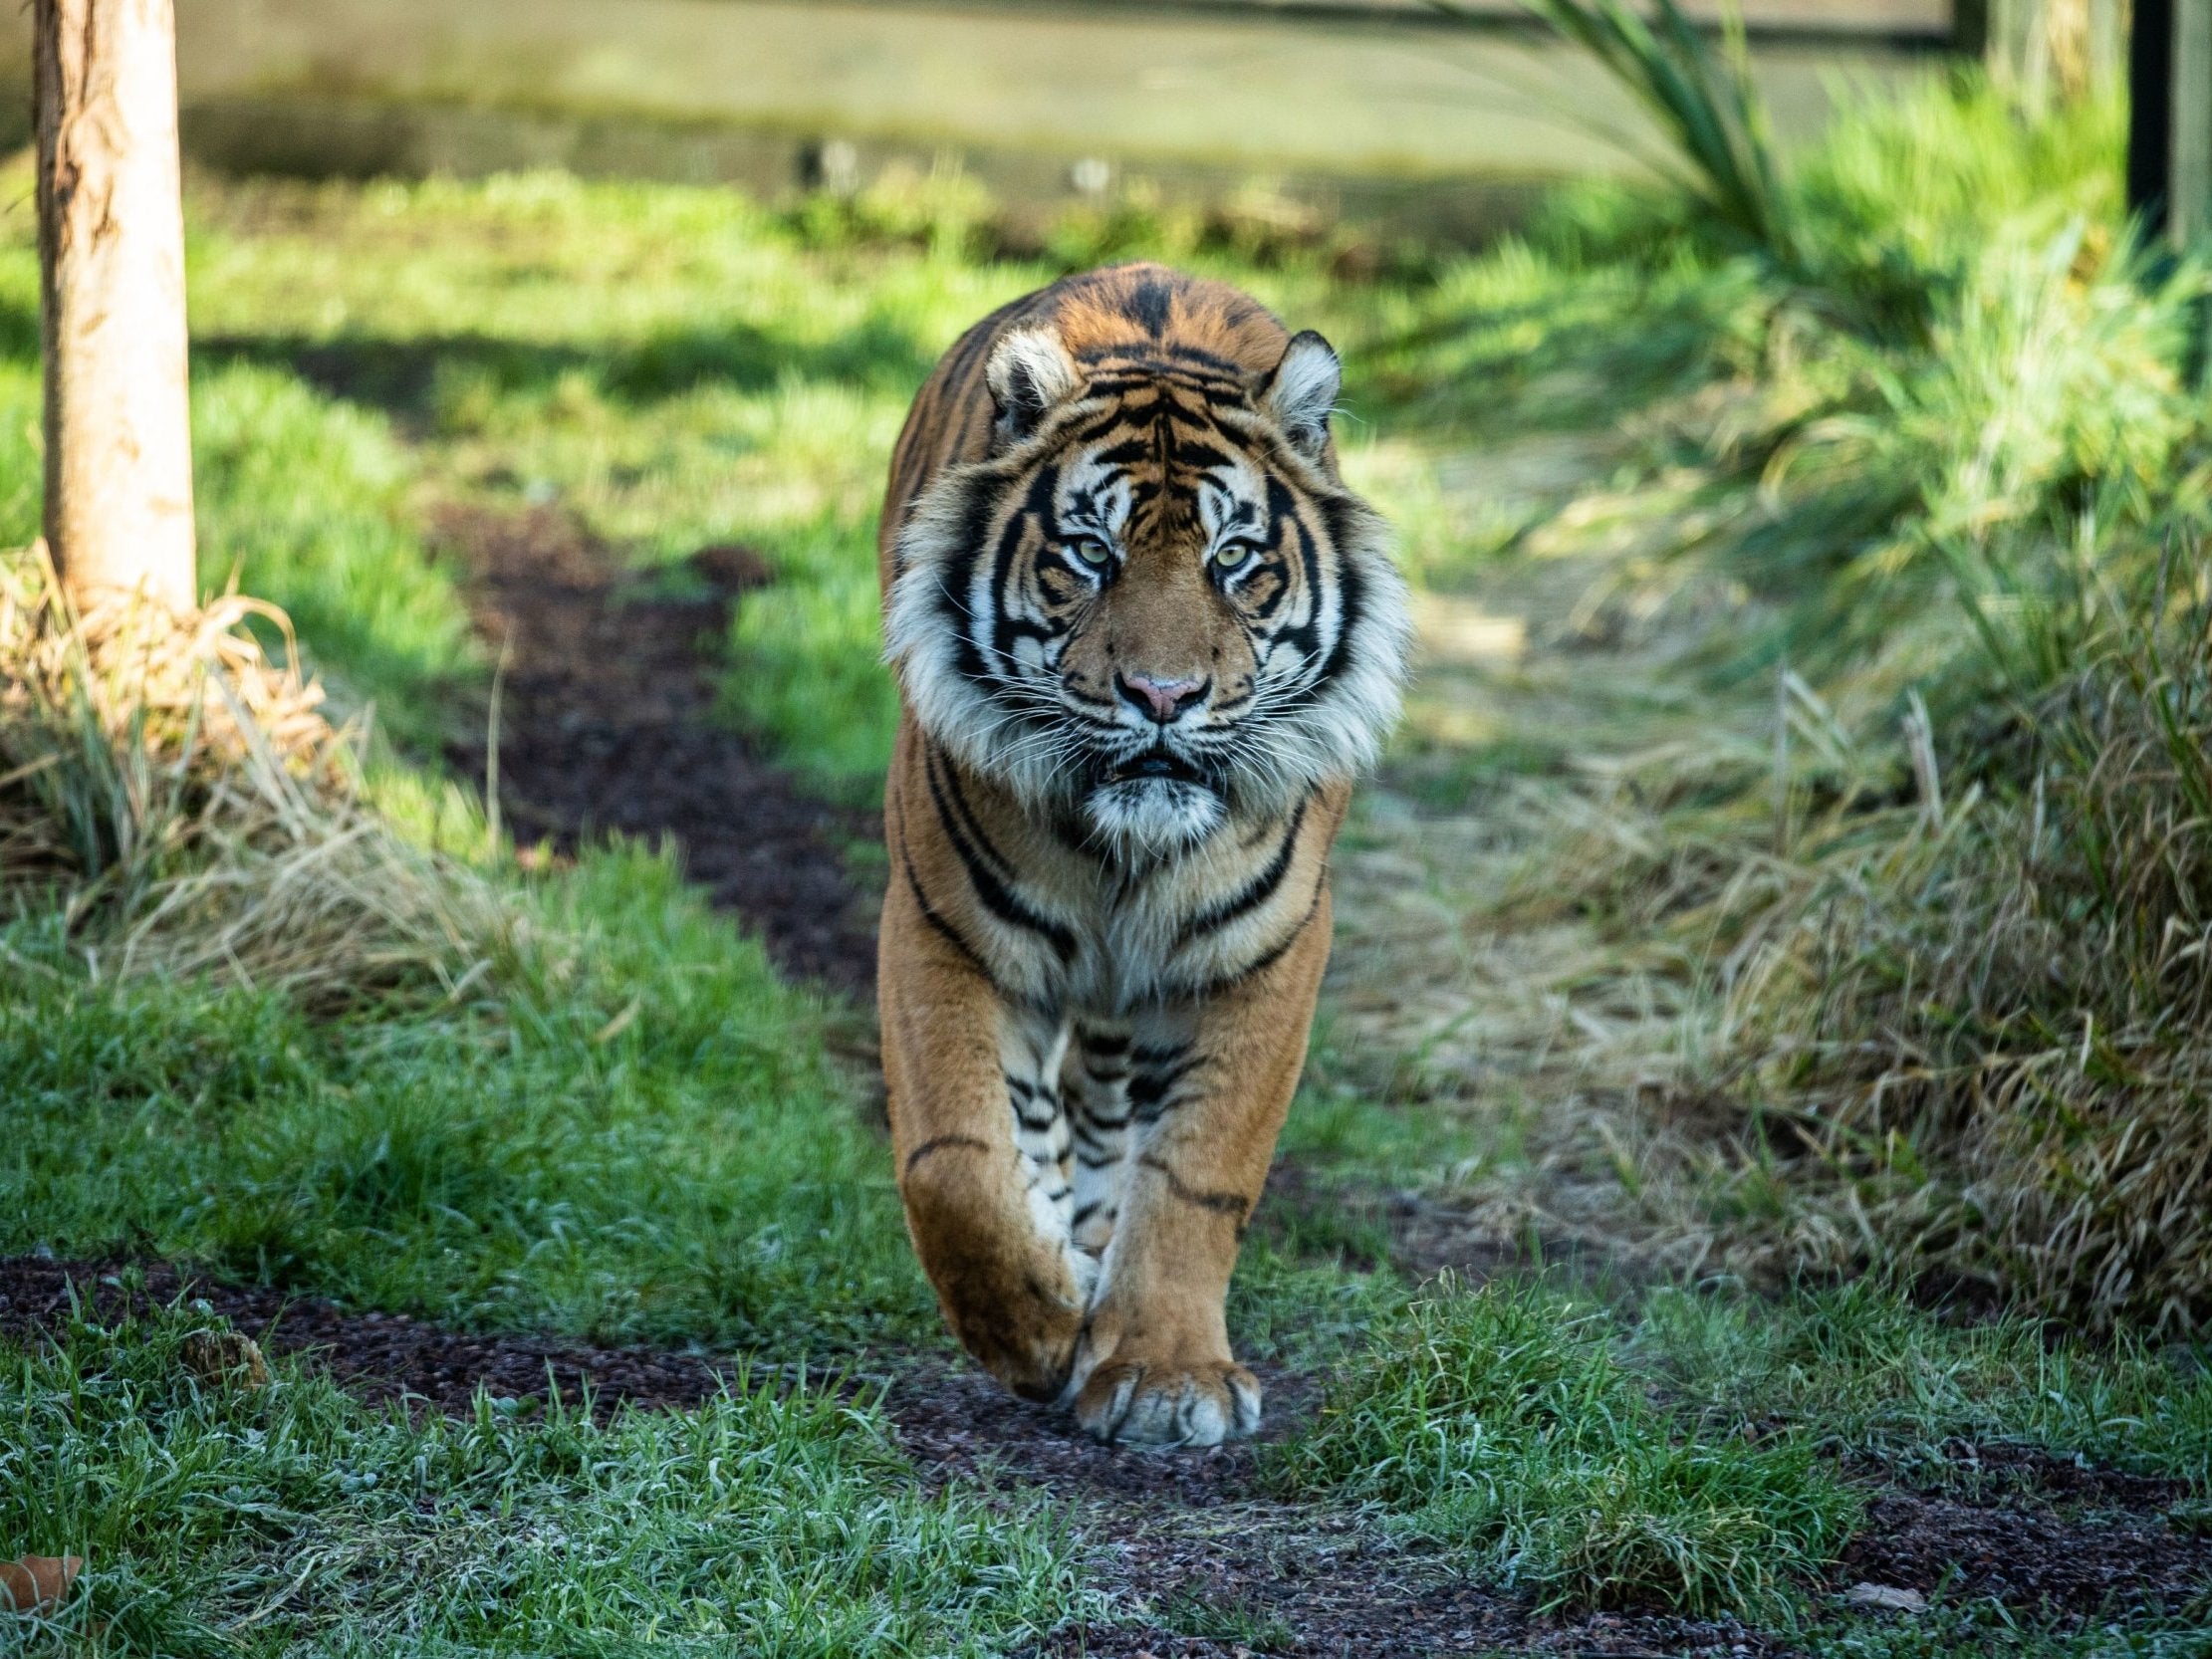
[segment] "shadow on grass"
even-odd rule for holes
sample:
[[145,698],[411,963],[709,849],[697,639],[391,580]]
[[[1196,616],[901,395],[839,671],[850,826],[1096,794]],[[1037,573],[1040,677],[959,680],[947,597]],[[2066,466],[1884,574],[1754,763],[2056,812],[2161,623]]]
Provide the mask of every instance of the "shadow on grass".
[[[879,316],[823,342],[737,323],[659,331],[640,340],[598,349],[520,341],[472,330],[402,339],[364,334],[317,340],[298,335],[217,335],[194,340],[194,354],[204,365],[240,361],[292,370],[328,395],[371,406],[417,425],[435,420],[447,386],[481,386],[503,396],[549,393],[565,376],[583,372],[610,398],[637,406],[712,386],[759,392],[791,379],[908,390],[925,376],[933,357],[910,332]],[[0,350],[12,344],[18,320],[0,315]]]

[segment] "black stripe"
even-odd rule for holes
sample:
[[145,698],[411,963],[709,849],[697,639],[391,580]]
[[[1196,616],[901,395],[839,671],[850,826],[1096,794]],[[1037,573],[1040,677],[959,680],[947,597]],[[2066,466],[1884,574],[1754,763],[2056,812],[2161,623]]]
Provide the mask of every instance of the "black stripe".
[[987,981],[995,982],[977,950],[930,903],[923,892],[901,832],[900,837],[900,860],[907,884],[926,923],[957,950],[966,963]]
[[1141,1105],[1158,1099],[1164,1092],[1190,1073],[1201,1063],[1199,1057],[1190,1057],[1179,1064],[1154,1071],[1141,1072],[1130,1081],[1126,1095],[1132,1103]]
[[1095,1155],[1086,1167],[1106,1167],[1119,1158],[1121,1149],[1118,1129],[1110,1139],[1079,1121],[1074,1127],[1073,1148],[1079,1160],[1085,1159],[1088,1154]]
[[1301,800],[1275,856],[1261,872],[1240,891],[1191,920],[1177,933],[1173,948],[1179,950],[1255,909],[1274,896],[1286,877],[1294,857],[1310,796]]
[[1140,280],[1127,297],[1122,313],[1137,322],[1154,341],[1163,339],[1171,315],[1174,293],[1166,284],[1153,279]]
[[1200,1191],[1186,1186],[1166,1163],[1153,1155],[1144,1153],[1139,1160],[1141,1164],[1158,1172],[1163,1176],[1171,1194],[1179,1200],[1214,1213],[1230,1216],[1241,1226],[1250,1208],[1250,1201],[1240,1194],[1224,1191]]
[[926,768],[932,802],[940,823],[978,897],[992,914],[1009,925],[1033,932],[1048,940],[1063,963],[1072,960],[1077,942],[1071,930],[1031,909],[1001,881],[959,830],[932,770]]
[[989,1143],[977,1137],[959,1134],[945,1134],[927,1140],[910,1153],[904,1165],[904,1171],[909,1174],[924,1158],[942,1150],[956,1147],[991,1152]]
[[960,788],[957,774],[936,745],[925,741],[924,746],[925,776],[941,813],[947,799],[962,830],[971,837],[978,849],[996,870],[1012,874],[1012,865],[999,851],[979,825]]
[[1269,969],[1285,955],[1304,933],[1319,911],[1323,894],[1326,890],[1326,869],[1323,880],[1317,887],[1315,898],[1298,924],[1282,941],[1246,967],[1209,983],[1194,994],[1198,999],[1205,999],[1229,990]]

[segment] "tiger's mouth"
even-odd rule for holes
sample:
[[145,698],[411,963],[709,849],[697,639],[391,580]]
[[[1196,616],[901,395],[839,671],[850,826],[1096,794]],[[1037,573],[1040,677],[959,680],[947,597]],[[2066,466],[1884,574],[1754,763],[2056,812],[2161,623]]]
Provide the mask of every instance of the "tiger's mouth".
[[1154,747],[1107,767],[1100,779],[1105,786],[1149,782],[1180,783],[1208,789],[1214,788],[1213,780],[1193,763],[1163,747]]
[[1085,805],[1094,827],[1123,848],[1138,848],[1166,854],[1194,844],[1221,827],[1230,807],[1223,781],[1198,763],[1158,744],[1132,756],[1099,763]]

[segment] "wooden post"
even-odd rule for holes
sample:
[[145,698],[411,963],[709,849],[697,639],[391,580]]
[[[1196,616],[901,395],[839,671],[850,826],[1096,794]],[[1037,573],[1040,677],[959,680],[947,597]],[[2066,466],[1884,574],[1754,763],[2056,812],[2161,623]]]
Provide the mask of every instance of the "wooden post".
[[45,401],[45,530],[67,590],[80,601],[138,590],[180,613],[196,603],[173,0],[34,0],[34,76]]
[[2171,84],[2172,121],[2169,230],[2176,242],[2185,245],[2212,236],[2212,0],[2175,0],[2173,67]]
[[2212,0],[2136,0],[2130,67],[2132,95],[2128,179],[2130,203],[2153,238],[2162,233],[2176,246],[2212,236]]

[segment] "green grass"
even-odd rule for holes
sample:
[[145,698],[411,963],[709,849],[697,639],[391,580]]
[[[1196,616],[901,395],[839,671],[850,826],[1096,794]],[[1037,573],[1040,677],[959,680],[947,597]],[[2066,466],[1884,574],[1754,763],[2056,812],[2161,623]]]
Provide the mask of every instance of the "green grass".
[[43,918],[1,932],[14,984],[0,1007],[0,1069],[11,1078],[9,1143],[0,1156],[0,1251],[146,1251],[198,1261],[234,1274],[478,1325],[739,1344],[781,1356],[815,1355],[933,1329],[932,1309],[907,1250],[883,1153],[861,1123],[856,1092],[824,1060],[821,1010],[777,981],[760,948],[705,912],[662,858],[614,850],[526,896],[547,949],[457,1008],[368,1008],[337,1022],[311,1020],[281,992],[92,979]]
[[1792,1604],[1800,1582],[1832,1557],[1857,1521],[1857,1499],[1800,1436],[1751,1442],[1733,1435],[1692,1436],[1649,1402],[1642,1381],[1618,1361],[1616,1328],[1607,1312],[1533,1288],[1498,1283],[1465,1293],[1448,1284],[1378,1324],[1366,1355],[1333,1384],[1311,1429],[1269,1457],[1271,1475],[1281,1489],[1382,1505],[1412,1534],[1474,1556],[1507,1581],[1530,1585],[1549,1602],[1661,1603],[1696,1613],[1774,1614]]
[[1880,1461],[1914,1483],[1957,1483],[1975,1478],[1967,1447],[2027,1446],[2212,1491],[2212,1378],[2196,1361],[2125,1338],[2095,1347],[2015,1312],[1943,1321],[1870,1281],[1831,1288],[1803,1290],[1780,1304],[1739,1296],[1662,1293],[1647,1304],[1634,1342],[1672,1397],[1716,1430],[1780,1419],[1838,1449]]
[[178,1358],[181,1341],[210,1320],[183,1305],[110,1325],[74,1320],[50,1349],[0,1354],[0,1540],[9,1550],[83,1553],[89,1568],[30,1651],[162,1655],[347,1653],[614,1654],[989,1654],[1044,1632],[1086,1603],[1067,1539],[1040,1508],[953,1490],[919,1493],[875,1410],[829,1389],[730,1377],[723,1394],[686,1413],[619,1412],[604,1428],[562,1404],[518,1410],[482,1397],[466,1420],[368,1409],[316,1374],[279,1363],[273,1383],[257,1390],[200,1384]]
[[[2146,289],[2113,238],[2115,126],[2102,110],[2033,127],[1971,88],[1856,112],[1787,179],[1790,261],[1761,252],[1756,213],[1717,229],[1687,195],[1590,186],[1482,257],[1402,261],[1371,282],[1337,276],[1329,254],[1131,202],[1071,216],[1022,258],[990,258],[988,208],[947,175],[782,211],[716,191],[530,177],[324,187],[195,179],[189,205],[203,574],[287,605],[310,661],[400,740],[372,792],[401,834],[458,852],[516,923],[477,977],[334,1007],[283,988],[117,974],[94,920],[34,904],[0,928],[0,1251],[146,1255],[463,1325],[704,1344],[783,1364],[898,1363],[945,1340],[906,1245],[884,1149],[826,1045],[839,1013],[778,982],[761,951],[638,847],[588,850],[575,868],[525,876],[435,770],[413,770],[484,678],[452,573],[425,546],[439,503],[562,511],[648,573],[717,542],[761,548],[778,581],[743,603],[729,635],[725,708],[823,792],[870,800],[895,711],[877,656],[873,542],[883,466],[913,386],[961,328],[1069,263],[1155,253],[1223,275],[1339,340],[1352,372],[1345,464],[1401,526],[1414,577],[1463,597],[1541,564],[1543,536],[1594,492],[1617,498],[1619,524],[1689,527],[1613,570],[1624,590],[1733,593],[1679,682],[1621,699],[1642,722],[1726,699],[1783,651],[1836,695],[1852,766],[1798,758],[1805,801],[1833,802],[1840,776],[1909,819],[1893,723],[1904,688],[1924,679],[1940,717],[1992,683],[1968,593],[2022,661],[2070,654],[2080,547],[2116,548],[2122,573],[2201,482],[2203,403],[2174,362],[2189,281]],[[2016,1442],[2211,1487],[2212,1407],[2194,1354],[2057,1339],[2024,1317],[1959,1327],[1873,1291],[1675,1292],[1602,1304],[1521,1286],[1415,1291],[1389,1268],[1388,1194],[1538,1155],[1518,1143],[1558,1101],[1520,1098],[1479,1126],[1425,1092],[1422,1055],[1367,1053],[1351,1022],[1325,1025],[1283,1148],[1305,1182],[1264,1207],[1231,1295],[1239,1350],[1321,1374],[1322,1415],[1267,1462],[1279,1492],[1549,1604],[1633,1603],[1751,1614],[1834,1654],[2090,1651],[2096,1632],[2016,1630],[1986,1606],[1945,1608],[1912,1625],[1828,1616],[1811,1585],[1854,1524],[1862,1493],[1838,1465],[1957,1482],[1956,1441]],[[188,1310],[4,1356],[0,1385],[0,1549],[90,1554],[64,1650],[1004,1652],[1089,1609],[1074,1586],[1082,1548],[1027,1502],[921,1489],[868,1406],[745,1385],[693,1416],[401,1422],[293,1370],[256,1396],[204,1396],[177,1376]],[[0,535],[36,529],[31,251],[20,223],[0,250]],[[1532,724],[1421,756],[1433,806],[1581,788],[1571,736]],[[1604,465],[1499,501],[1450,481],[1467,452],[1605,427]],[[1640,949],[1665,930],[1559,859],[1543,879]],[[1697,806],[1773,819],[1739,757],[1693,775]],[[1276,1640],[1262,1609],[1168,1608],[1193,1633]],[[1772,1233],[1800,1215],[1778,1174],[1771,1205],[1734,1195]],[[2185,1651],[2201,1629],[2121,1631],[2133,1651]]]

